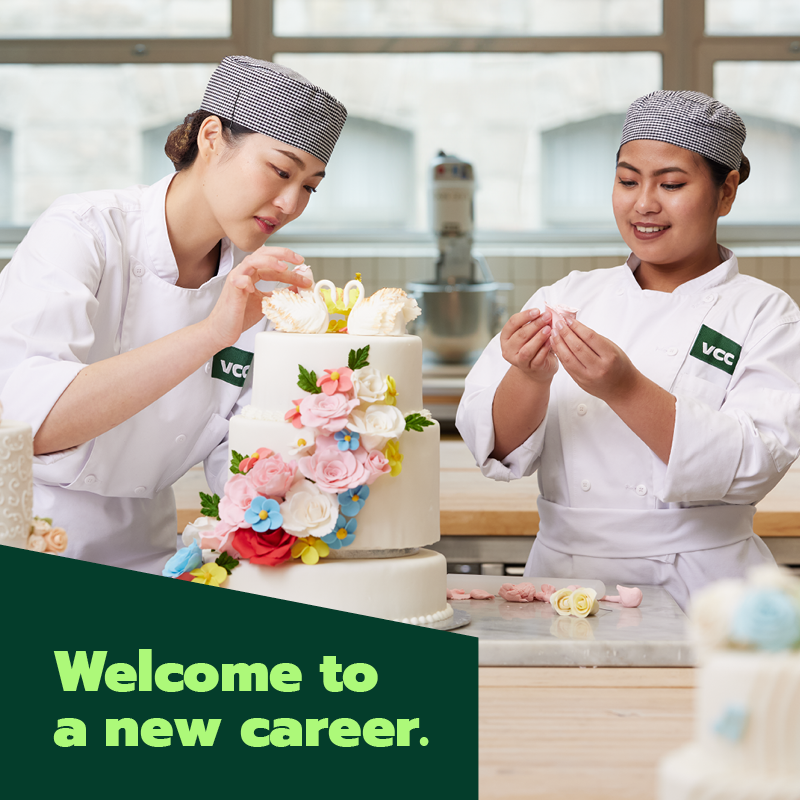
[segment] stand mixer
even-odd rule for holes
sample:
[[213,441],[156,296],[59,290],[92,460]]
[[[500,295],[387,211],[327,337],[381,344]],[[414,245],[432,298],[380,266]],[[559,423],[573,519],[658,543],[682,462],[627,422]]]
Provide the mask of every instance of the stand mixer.
[[506,309],[498,303],[498,292],[510,291],[514,285],[495,282],[485,258],[472,250],[474,223],[474,180],[472,164],[441,151],[431,163],[430,176],[431,189],[430,202],[432,227],[437,237],[439,252],[434,283],[414,282],[407,285],[408,294],[416,299],[423,312],[414,325],[414,333],[421,337],[427,360],[451,364],[471,364],[500,328]]

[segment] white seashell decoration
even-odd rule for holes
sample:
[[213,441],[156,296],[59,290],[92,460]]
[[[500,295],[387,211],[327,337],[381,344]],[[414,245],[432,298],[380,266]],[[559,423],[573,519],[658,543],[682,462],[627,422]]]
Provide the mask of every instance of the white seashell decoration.
[[358,289],[358,297],[349,314],[347,326],[348,333],[356,335],[403,335],[406,331],[405,326],[407,322],[416,318],[421,312],[415,300],[409,298],[403,290],[398,288],[384,288],[365,299],[364,288],[360,281],[352,280],[344,287],[344,296],[348,298],[351,288]]
[[336,289],[332,281],[320,280],[311,289],[295,292],[289,289],[280,289],[262,300],[262,313],[273,322],[275,329],[282,332],[319,334],[327,331],[330,319],[328,309],[320,290],[324,287],[329,289],[334,297]]

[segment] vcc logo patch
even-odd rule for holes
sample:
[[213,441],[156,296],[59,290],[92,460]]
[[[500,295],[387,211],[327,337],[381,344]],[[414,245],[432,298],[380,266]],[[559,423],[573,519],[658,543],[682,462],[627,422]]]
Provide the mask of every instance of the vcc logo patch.
[[731,374],[733,373],[741,353],[741,346],[703,324],[690,352],[691,356]]
[[248,374],[253,358],[253,353],[234,347],[228,347],[219,352],[213,357],[212,366],[212,378],[217,378],[235,386],[242,387]]

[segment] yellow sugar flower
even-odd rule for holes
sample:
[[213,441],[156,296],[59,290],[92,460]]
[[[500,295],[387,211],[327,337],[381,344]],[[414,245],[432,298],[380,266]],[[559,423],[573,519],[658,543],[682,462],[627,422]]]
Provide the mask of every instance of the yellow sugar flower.
[[347,320],[330,320],[328,328],[326,332],[329,333],[335,333],[339,332],[344,329],[347,325]]
[[390,465],[391,469],[391,474],[394,478],[401,473],[402,469],[403,454],[399,453],[399,445],[398,440],[394,439],[389,441],[384,450],[383,453]]
[[297,539],[292,547],[291,554],[293,558],[300,558],[303,563],[311,565],[317,563],[322,558],[327,557],[330,551],[329,546],[319,538],[312,536]]
[[206,563],[199,568],[191,571],[191,575],[195,576],[192,582],[202,583],[208,585],[219,587],[223,581],[227,578],[228,573],[226,569],[215,563]]
[[391,376],[387,374],[387,389],[384,403],[387,405],[396,406],[397,390],[395,379]]

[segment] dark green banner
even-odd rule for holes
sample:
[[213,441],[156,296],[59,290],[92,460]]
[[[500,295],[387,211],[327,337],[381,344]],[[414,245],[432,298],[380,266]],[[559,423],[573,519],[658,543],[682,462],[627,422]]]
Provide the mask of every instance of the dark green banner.
[[2,601],[5,646],[0,660],[4,693],[2,718],[3,794],[8,797],[162,798],[188,796],[314,798],[420,798],[442,793],[463,798],[477,797],[478,639],[449,632],[431,630],[0,546],[3,563]]

